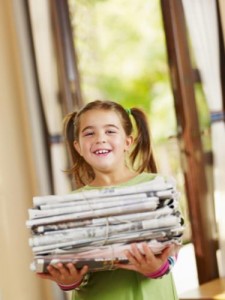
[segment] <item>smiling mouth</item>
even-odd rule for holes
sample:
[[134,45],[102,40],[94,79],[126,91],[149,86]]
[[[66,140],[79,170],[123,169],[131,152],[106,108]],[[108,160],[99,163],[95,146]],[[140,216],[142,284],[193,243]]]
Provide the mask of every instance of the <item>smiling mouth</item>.
[[99,155],[103,154],[107,154],[111,152],[111,150],[101,149],[102,150],[98,150],[94,151],[94,154]]

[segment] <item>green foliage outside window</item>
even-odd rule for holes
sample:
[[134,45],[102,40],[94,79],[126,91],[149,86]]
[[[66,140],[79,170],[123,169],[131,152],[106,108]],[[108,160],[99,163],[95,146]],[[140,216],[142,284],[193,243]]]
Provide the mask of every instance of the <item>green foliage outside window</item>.
[[[187,239],[189,239],[189,226],[187,205],[185,199],[184,182],[177,136],[177,130],[173,96],[171,91],[164,33],[161,14],[160,1],[156,0],[141,1],[131,0],[68,0],[71,14],[71,21],[74,31],[74,40],[78,57],[82,91],[85,101],[91,101],[97,99],[108,99],[119,102],[126,108],[137,106],[143,108],[148,115],[152,134],[156,158],[159,163],[159,170],[166,174],[175,176],[182,194],[181,206],[185,216],[187,227]],[[196,85],[196,95],[201,129],[203,133],[209,129],[208,109],[200,85]],[[204,149],[211,149],[209,138],[203,136],[203,143]]]

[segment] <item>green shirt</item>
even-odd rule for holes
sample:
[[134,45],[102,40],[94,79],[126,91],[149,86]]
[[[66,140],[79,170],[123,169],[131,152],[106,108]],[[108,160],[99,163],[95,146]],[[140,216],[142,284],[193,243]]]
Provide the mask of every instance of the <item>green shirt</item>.
[[[73,291],[72,300],[178,300],[178,299],[174,283],[171,272],[159,279],[150,279],[139,273],[134,271],[119,269],[116,270],[95,272],[91,273],[87,284],[78,290]],[[125,183],[118,185],[119,186],[129,186],[151,180],[157,176],[154,174],[142,173]],[[92,189],[94,187],[86,186],[81,189],[88,190]]]

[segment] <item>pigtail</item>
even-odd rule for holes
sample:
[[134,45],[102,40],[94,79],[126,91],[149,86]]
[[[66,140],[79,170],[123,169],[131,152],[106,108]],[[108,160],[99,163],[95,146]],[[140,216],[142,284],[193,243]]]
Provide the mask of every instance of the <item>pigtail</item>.
[[138,165],[137,171],[140,173],[144,171],[150,172],[152,173],[156,173],[157,171],[156,163],[154,158],[153,151],[150,139],[150,130],[149,130],[147,118],[143,111],[137,108],[131,108],[130,111],[136,122],[137,134],[134,141],[134,146],[132,151],[130,155],[131,162],[133,166]]
[[63,131],[67,148],[72,166],[71,168],[67,170],[67,172],[73,175],[75,181],[76,187],[76,188],[81,187],[85,185],[91,180],[93,180],[94,176],[92,168],[89,166],[83,158],[76,150],[74,146],[74,141],[78,138],[76,135],[76,127],[75,122],[77,114],[77,112],[72,112],[67,115],[64,119],[63,124]]
[[63,132],[68,150],[71,159],[74,164],[76,157],[76,155],[75,150],[73,144],[75,139],[74,132],[74,120],[77,113],[75,112],[73,112],[66,115],[63,121]]

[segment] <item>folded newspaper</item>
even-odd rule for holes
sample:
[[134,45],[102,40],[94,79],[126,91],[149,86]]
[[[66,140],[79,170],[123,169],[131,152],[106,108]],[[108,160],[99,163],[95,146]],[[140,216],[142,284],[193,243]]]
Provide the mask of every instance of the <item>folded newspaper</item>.
[[115,268],[118,262],[129,263],[123,251],[129,248],[131,243],[136,243],[141,250],[141,242],[145,241],[156,255],[171,243],[181,244],[182,237],[184,229],[182,217],[179,210],[179,197],[174,180],[168,180],[161,176],[158,176],[153,180],[128,187],[105,188],[98,190],[79,191],[71,194],[33,197],[33,208],[28,211],[29,217],[25,225],[30,229],[31,235],[29,241],[34,257],[31,269],[37,272],[45,273],[49,264],[53,265],[59,262],[65,263],[72,262],[79,269],[88,264],[89,271],[111,270]]

